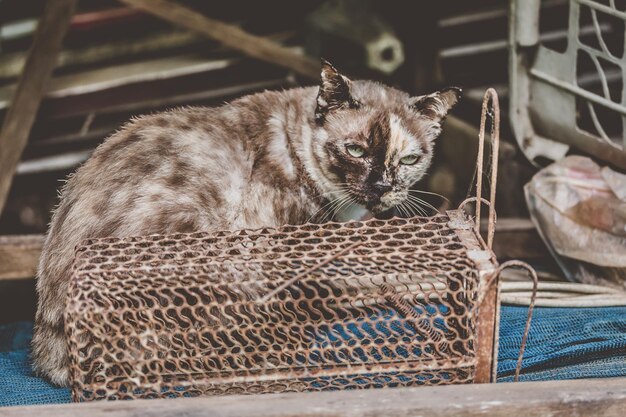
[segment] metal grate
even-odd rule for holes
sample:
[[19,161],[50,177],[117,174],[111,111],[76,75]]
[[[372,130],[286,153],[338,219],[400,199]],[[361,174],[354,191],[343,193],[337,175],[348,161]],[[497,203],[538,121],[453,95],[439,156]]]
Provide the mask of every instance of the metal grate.
[[[93,239],[78,247],[65,315],[65,328],[69,343],[71,383],[74,401],[344,389],[480,382],[490,382],[495,368],[498,317],[497,282],[500,269],[489,246],[493,238],[496,164],[492,163],[492,183],[487,244],[481,238],[477,225],[460,209],[428,218],[418,217],[343,223],[309,224],[262,230]],[[499,111],[495,91],[489,90],[484,99],[479,150],[478,178],[482,178],[482,160],[488,100],[493,105],[492,158],[497,156]],[[482,201],[479,180],[476,201]],[[480,205],[476,205],[476,217],[480,219]]]
[[510,60],[510,117],[514,133],[521,148],[530,160],[540,157],[558,159],[565,155],[570,145],[618,167],[626,169],[626,52],[625,46],[626,4],[623,0],[568,0],[567,41],[563,50],[557,50],[541,42],[540,31],[540,0],[510,0],[511,6],[509,32]]

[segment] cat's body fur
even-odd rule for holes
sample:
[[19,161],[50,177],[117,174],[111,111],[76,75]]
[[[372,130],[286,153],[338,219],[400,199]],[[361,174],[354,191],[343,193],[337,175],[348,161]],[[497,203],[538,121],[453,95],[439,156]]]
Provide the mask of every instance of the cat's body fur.
[[[39,266],[37,287],[39,300],[33,346],[34,368],[56,384],[65,385],[68,380],[68,361],[62,319],[75,246],[86,238],[267,227],[301,223],[327,218],[327,202],[350,193],[353,207],[367,207],[376,212],[397,204],[403,195],[392,197],[389,189],[372,200],[366,186],[347,191],[346,185],[362,177],[362,181],[388,182],[390,161],[411,145],[420,155],[420,164],[397,187],[407,188],[424,174],[432,154],[432,140],[438,133],[439,121],[456,101],[442,96],[438,102],[425,101],[417,114],[408,104],[409,96],[396,90],[369,82],[350,82],[326,63],[320,87],[301,88],[279,92],[266,92],[242,98],[220,108],[186,108],[136,119],[104,142],[66,184],[46,238]],[[349,132],[367,132],[350,140],[364,140],[372,152],[367,170],[359,176],[337,171],[348,164],[364,164],[366,158],[344,160],[343,149],[331,138],[355,136]],[[434,118],[426,111],[440,111]],[[443,102],[446,111],[435,108]],[[375,175],[375,168],[385,168]]]

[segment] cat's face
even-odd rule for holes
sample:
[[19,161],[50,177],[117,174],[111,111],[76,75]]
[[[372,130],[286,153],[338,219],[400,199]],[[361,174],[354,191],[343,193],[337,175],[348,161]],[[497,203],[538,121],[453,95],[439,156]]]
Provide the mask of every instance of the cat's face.
[[433,142],[440,132],[440,122],[459,99],[460,89],[450,88],[426,96],[412,97],[401,91],[371,81],[352,81],[341,75],[328,63],[324,61],[319,92],[317,98],[316,119],[317,125],[313,139],[316,160],[325,178],[324,187],[332,197],[345,200],[349,198],[373,212],[378,213],[403,203],[407,200],[408,191],[412,185],[423,177],[431,163],[433,150]]

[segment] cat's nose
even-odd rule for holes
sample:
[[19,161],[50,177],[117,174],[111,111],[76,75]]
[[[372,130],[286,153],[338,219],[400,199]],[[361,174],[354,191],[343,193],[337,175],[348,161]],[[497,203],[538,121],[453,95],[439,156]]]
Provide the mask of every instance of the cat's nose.
[[392,186],[389,182],[383,181],[378,181],[374,183],[372,187],[375,193],[379,196],[381,196],[388,192],[392,190]]

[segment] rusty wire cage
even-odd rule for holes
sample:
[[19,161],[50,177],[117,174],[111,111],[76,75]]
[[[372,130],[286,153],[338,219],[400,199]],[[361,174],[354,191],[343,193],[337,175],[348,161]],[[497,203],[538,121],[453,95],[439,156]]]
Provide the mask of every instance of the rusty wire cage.
[[[71,381],[74,401],[202,395],[343,389],[479,382],[489,382],[495,368],[498,317],[497,286],[491,285],[498,266],[490,247],[492,229],[485,244],[473,220],[461,209],[434,216],[342,223],[309,224],[262,230],[95,239],[78,248],[65,319],[71,362]],[[497,95],[485,95],[485,111],[489,96],[497,111]],[[478,162],[482,168],[482,144]],[[490,219],[496,217],[491,204]]]

